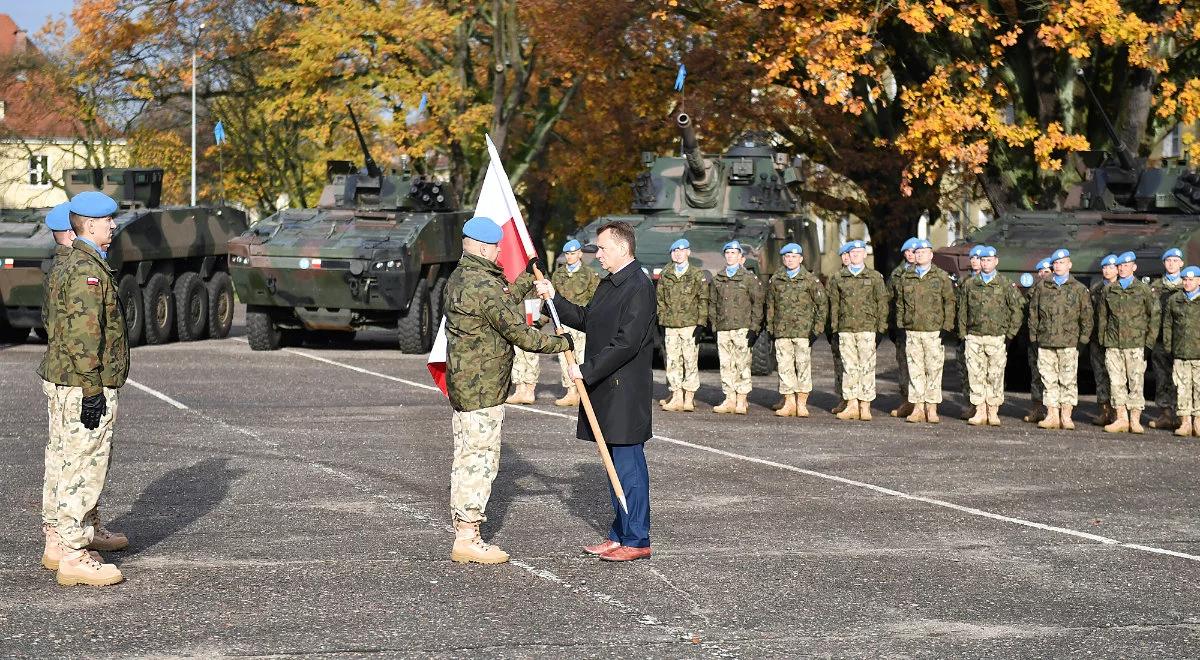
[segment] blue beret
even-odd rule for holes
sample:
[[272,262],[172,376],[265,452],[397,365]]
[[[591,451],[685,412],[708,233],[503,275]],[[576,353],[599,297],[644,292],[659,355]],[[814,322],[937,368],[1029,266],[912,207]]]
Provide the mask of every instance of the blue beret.
[[690,243],[686,238],[681,238],[672,243],[670,247],[670,251],[673,251],[677,249],[690,249]]
[[919,239],[914,237],[908,239],[902,244],[901,251],[903,252],[913,250],[915,245]]
[[77,215],[92,218],[102,218],[112,216],[118,209],[118,203],[107,195],[98,191],[84,191],[72,198],[69,203],[69,211]]
[[1118,258],[1116,254],[1109,254],[1102,258],[1100,262],[1100,267],[1111,266],[1116,266]]
[[1117,263],[1119,264],[1132,263],[1136,262],[1136,254],[1131,251],[1127,251],[1120,254],[1117,258]]
[[733,250],[737,250],[741,252],[745,252],[743,248],[739,241],[733,240],[726,243],[723,248],[723,251]]
[[970,249],[968,253],[968,257],[978,257],[982,256],[982,251],[986,246],[981,244],[977,244]]
[[582,246],[579,240],[571,239],[564,244],[562,248],[562,252],[572,252],[581,250]]
[[1162,262],[1171,257],[1177,257],[1183,260],[1183,255],[1182,251],[1178,248],[1173,247],[1165,251],[1161,258]]
[[1047,260],[1052,263],[1061,259],[1070,258],[1070,251],[1064,248],[1061,248],[1054,251]]
[[1043,259],[1037,263],[1036,268],[1038,270],[1051,269],[1051,263],[1050,259],[1046,258],[1047,259]]
[[501,240],[503,236],[503,230],[492,219],[482,216],[478,216],[471,219],[463,226],[463,236],[485,243],[492,244],[498,244]]
[[929,240],[925,239],[916,239],[914,243],[913,250],[921,249],[932,249],[932,244]]
[[998,253],[997,254],[997,249],[993,246],[982,245],[978,247],[978,256],[982,258],[983,257],[996,257]]
[[801,246],[793,242],[794,243],[789,243],[783,246],[780,252],[781,256],[782,255],[790,253],[798,254],[802,254],[802,250]]
[[64,231],[71,230],[69,215],[70,213],[70,202],[64,202],[50,209],[47,215],[45,221],[48,228],[53,231]]
[[851,248],[851,243],[843,243],[839,248],[838,254],[840,255],[845,254],[849,252]]
[[1200,267],[1194,266],[1188,266],[1181,271],[1181,277],[1191,277],[1200,278]]
[[847,251],[858,249],[865,249],[867,244],[862,240],[854,240],[847,243]]

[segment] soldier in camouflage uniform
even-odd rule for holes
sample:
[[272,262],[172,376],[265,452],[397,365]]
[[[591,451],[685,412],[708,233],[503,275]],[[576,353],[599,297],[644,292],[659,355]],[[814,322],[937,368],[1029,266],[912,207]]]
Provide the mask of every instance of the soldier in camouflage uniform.
[[445,287],[446,328],[448,353],[446,383],[453,414],[454,457],[451,472],[450,502],[456,535],[451,555],[453,561],[491,564],[507,562],[509,555],[497,547],[483,542],[479,534],[479,524],[486,520],[485,510],[499,465],[505,394],[508,390],[514,345],[533,353],[558,353],[570,348],[569,336],[547,336],[526,325],[520,306],[496,261],[503,232],[491,219],[477,216],[463,226],[463,257]]
[[700,385],[698,362],[698,336],[708,322],[709,290],[703,271],[690,265],[690,242],[686,239],[679,239],[672,244],[670,251],[672,264],[661,272],[656,289],[657,311],[658,318],[665,331],[665,359],[666,375],[671,396],[661,403],[662,410],[690,412],[695,411],[694,396]]
[[1072,412],[1078,401],[1078,348],[1090,340],[1093,327],[1093,312],[1087,288],[1070,275],[1071,263],[1069,250],[1059,249],[1050,256],[1053,277],[1036,283],[1030,300],[1028,320],[1031,341],[1038,345],[1038,368],[1042,378],[1044,402],[1047,409],[1046,418],[1038,423],[1039,428],[1074,430]]
[[[955,360],[960,382],[960,392],[962,397],[963,407],[960,419],[968,420],[976,416],[976,405],[971,402],[971,390],[967,360],[965,340],[960,334],[957,342],[955,354]],[[968,254],[970,272],[963,281],[956,284],[960,287],[972,278],[977,276],[982,272],[981,255],[986,245],[977,245],[972,247]]]
[[795,243],[789,243],[781,249],[783,266],[773,274],[766,287],[766,322],[768,331],[774,339],[780,384],[779,390],[784,399],[784,406],[774,414],[778,416],[808,417],[807,400],[812,389],[811,362],[811,338],[819,334],[826,322],[827,302],[823,287],[817,278],[802,267],[802,247]]
[[[1152,353],[1152,363],[1156,381],[1155,394],[1155,402],[1160,415],[1149,423],[1152,429],[1176,429],[1177,422],[1173,408],[1176,396],[1172,374],[1173,361],[1169,349],[1159,343]],[[1180,274],[1184,264],[1182,250],[1174,247],[1165,251],[1162,258],[1165,273],[1152,283],[1152,288],[1159,297],[1160,307],[1165,307],[1167,300],[1183,287]]]
[[709,319],[717,335],[722,388],[725,395],[724,401],[712,409],[714,413],[748,414],[747,397],[752,388],[750,373],[752,346],[762,325],[763,315],[763,289],[758,277],[743,266],[744,250],[737,240],[726,243],[723,249],[726,267],[714,276],[710,286]]
[[893,417],[906,417],[912,413],[914,406],[909,400],[910,377],[906,349],[906,335],[900,319],[894,313],[900,306],[898,284],[903,273],[911,271],[914,266],[914,249],[920,239],[913,237],[903,243],[901,249],[903,260],[892,272],[887,280],[889,295],[892,301],[890,325],[893,330],[892,339],[895,349],[897,364],[897,379],[901,400],[899,406],[888,413]]
[[1163,311],[1162,338],[1173,359],[1172,373],[1177,397],[1174,404],[1181,421],[1174,435],[1181,437],[1195,436],[1200,438],[1200,268],[1190,266],[1182,270],[1181,277],[1182,290],[1171,295]]
[[[513,393],[504,401],[509,404],[530,405],[536,403],[536,388],[540,375],[540,359],[537,353],[525,351],[514,345],[512,367],[510,376],[514,389]],[[535,299],[533,274],[527,272],[521,274],[510,286],[511,296],[516,300],[518,305],[528,305],[527,300]],[[533,327],[540,328],[545,324],[539,313],[533,323]]]
[[1098,321],[1096,335],[1105,352],[1105,362],[1110,384],[1111,401],[1116,410],[1116,419],[1104,427],[1105,432],[1115,433],[1122,432],[1144,433],[1140,420],[1145,403],[1143,395],[1146,364],[1146,351],[1153,349],[1159,335],[1160,311],[1158,300],[1148,284],[1135,279],[1136,254],[1128,250],[1117,257],[1118,281],[1106,287],[1101,298],[1101,310],[1095,315]]
[[932,243],[921,238],[914,246],[914,268],[900,274],[896,287],[896,314],[897,325],[904,328],[909,377],[909,400],[915,408],[905,420],[912,423],[926,422],[935,424],[940,422],[937,408],[942,399],[942,379],[946,352],[941,337],[954,331],[955,323],[956,294],[953,282],[945,271],[932,265]]
[[[1043,383],[1041,375],[1038,369],[1038,354],[1037,345],[1033,340],[1028,323],[1028,316],[1026,313],[1026,326],[1027,348],[1026,355],[1027,365],[1030,375],[1030,411],[1022,418],[1024,422],[1037,423],[1046,418],[1046,409],[1043,403]],[[1037,273],[1034,277],[1034,283],[1048,280],[1052,274],[1049,259],[1043,259],[1036,266]],[[1024,292],[1024,303],[1027,310],[1035,288],[1035,284],[1030,283]]]
[[993,246],[978,246],[981,272],[963,282],[958,292],[957,319],[957,334],[964,341],[967,366],[967,377],[971,393],[970,401],[975,413],[967,420],[970,425],[1001,425],[998,414],[1004,399],[1004,380],[1007,357],[1007,343],[1013,339],[1021,328],[1024,306],[1023,298],[1010,281],[996,271],[999,256]]
[[55,491],[57,519],[54,531],[60,546],[43,553],[43,565],[50,567],[57,563],[57,582],[62,585],[104,586],[119,583],[124,578],[115,565],[103,563],[98,554],[88,552],[93,546],[117,549],[128,545],[127,538],[101,527],[96,510],[108,471],[119,388],[125,383],[130,363],[125,321],[118,298],[116,281],[105,260],[116,226],[112,218],[118,204],[102,193],[91,191],[79,194],[70,201],[70,223],[77,236],[50,283],[46,313],[48,346],[38,372],[44,382],[53,384],[54,401],[49,405],[54,459],[60,462]]
[[843,365],[843,396],[847,401],[846,408],[836,416],[844,420],[871,421],[870,402],[876,397],[875,386],[876,354],[877,338],[887,331],[889,297],[882,275],[865,265],[866,247],[864,241],[856,240],[849,243],[850,264],[841,270],[837,279],[832,280],[828,288],[830,322],[832,331],[838,333]]
[[[841,357],[840,344],[837,333],[832,330],[832,319],[830,318],[826,326],[826,337],[830,346],[834,370],[834,387],[835,393],[839,398],[839,402],[830,410],[834,414],[838,414],[847,408],[847,402],[843,396],[842,375],[844,370]],[[843,268],[850,266],[849,250],[850,243],[846,243],[839,247],[839,255]],[[831,290],[835,281],[840,276],[841,268],[827,277],[826,290]],[[782,400],[779,406],[782,407]]]
[[[1099,333],[1093,333],[1093,338],[1089,345],[1089,356],[1095,382],[1096,396],[1099,409],[1099,414],[1095,422],[1098,426],[1104,426],[1116,421],[1116,414],[1111,404],[1110,386],[1104,354],[1106,350],[1099,344]],[[1104,256],[1100,263],[1101,278],[1090,287],[1092,307],[1097,317],[1102,311],[1101,299],[1106,287],[1117,281],[1117,255],[1112,254]],[[1093,323],[1098,327],[1100,319],[1096,318]]]
[[[582,262],[582,246],[579,241],[573,239],[565,243],[562,249],[565,263],[554,271],[550,278],[555,290],[576,305],[585,306],[590,302],[601,279],[599,275],[594,269],[586,267]],[[559,360],[562,376],[561,383],[567,392],[553,403],[560,407],[576,407],[579,403],[579,397],[574,383],[568,375],[568,365],[565,353],[559,353]],[[585,355],[586,339],[585,333],[569,328],[564,328],[565,333],[571,335],[577,355]]]

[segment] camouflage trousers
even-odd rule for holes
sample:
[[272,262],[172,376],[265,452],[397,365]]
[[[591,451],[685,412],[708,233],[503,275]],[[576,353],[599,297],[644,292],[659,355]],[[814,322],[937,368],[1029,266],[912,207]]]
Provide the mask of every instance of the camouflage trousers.
[[67,548],[80,549],[91,543],[98,520],[97,505],[106,480],[111,456],[111,444],[119,397],[117,389],[104,388],[107,410],[96,429],[86,429],[79,420],[83,396],[83,388],[54,385],[54,402],[49,406],[51,413],[51,446],[47,448],[48,460],[58,460],[58,468],[54,488],[57,530]]
[[540,363],[539,354],[524,351],[514,346],[514,358],[511,373],[511,380],[514,385],[527,384],[536,384],[540,376]]
[[969,403],[976,406],[984,404],[995,407],[1002,405],[1004,398],[1004,377],[1007,358],[1006,340],[1003,335],[986,336],[976,335],[968,335],[965,341],[965,360],[970,393]]
[[735,394],[749,394],[752,388],[750,368],[751,364],[751,350],[749,346],[746,328],[727,331],[718,331],[717,336],[717,343],[720,366],[720,374],[722,390],[727,396]]
[[1144,383],[1147,363],[1144,349],[1140,347],[1131,349],[1105,348],[1105,361],[1110,387],[1111,405],[1122,406],[1132,409],[1141,410],[1145,408]]
[[956,342],[955,361],[958,375],[960,379],[960,391],[963,403],[969,403],[971,399],[971,390],[968,365],[967,364],[967,351],[965,341]]
[[1109,378],[1105,358],[1105,348],[1094,341],[1089,344],[1089,357],[1094,378],[1097,403],[1102,404],[1111,404],[1111,392]]
[[1030,374],[1030,394],[1031,402],[1039,404],[1043,402],[1044,387],[1042,378],[1038,364],[1039,346],[1035,343],[1030,343],[1027,347],[1026,358],[1027,356],[1027,364]]
[[908,361],[907,346],[907,332],[902,329],[896,331],[894,338],[894,342],[897,364],[897,381],[899,390],[902,400],[909,400],[911,377]]
[[1200,416],[1200,360],[1181,360],[1175,359],[1172,366],[1172,374],[1177,395],[1175,403],[1176,414],[1180,416]]
[[833,333],[829,338],[829,342],[833,359],[834,373],[834,392],[840,397],[843,391],[842,378],[844,367],[841,356],[839,333]]
[[876,332],[841,332],[838,339],[840,347],[843,366],[842,383],[842,395],[845,400],[873,401],[876,397]]
[[700,383],[698,364],[698,356],[699,348],[694,335],[696,326],[679,328],[665,328],[665,359],[666,375],[669,388],[672,392],[679,391],[695,392],[699,389]]
[[450,504],[454,520],[472,523],[486,521],[485,510],[500,463],[501,431],[504,418],[504,406],[500,405],[466,412],[454,411],[452,419],[454,453],[451,471]]
[[906,359],[908,366],[909,388],[908,401],[912,403],[936,404],[942,402],[942,381],[945,358],[945,349],[941,339],[941,333],[937,331],[905,331]]
[[1043,387],[1043,402],[1047,407],[1074,406],[1078,405],[1078,347],[1062,348],[1044,348],[1038,347],[1037,364]]
[[1167,349],[1159,343],[1152,352],[1151,358],[1154,375],[1156,379],[1155,396],[1155,402],[1158,407],[1164,409],[1173,407],[1177,397],[1175,385],[1172,374],[1174,361]]
[[810,393],[812,389],[811,362],[811,349],[808,338],[778,338],[774,340],[775,352],[778,364],[779,388],[780,394],[786,395],[798,393]]
[[[573,342],[575,359],[577,363],[581,361],[585,355],[586,339],[586,333],[570,328],[564,328],[566,334],[570,335]],[[558,354],[558,359],[561,371],[561,386],[569,390],[574,388],[574,382],[569,378],[567,370],[568,369],[567,354],[564,352]],[[537,376],[535,375],[532,382],[536,382]]]

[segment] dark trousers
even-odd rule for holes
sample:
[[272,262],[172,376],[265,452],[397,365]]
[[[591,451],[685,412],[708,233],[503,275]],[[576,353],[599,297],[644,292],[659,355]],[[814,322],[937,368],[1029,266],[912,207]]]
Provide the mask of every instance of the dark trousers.
[[624,490],[629,511],[625,514],[610,484],[610,494],[615,517],[609,532],[608,538],[625,546],[636,547],[650,547],[649,529],[650,525],[650,517],[648,473],[643,444],[623,446],[610,445],[609,448],[618,477]]

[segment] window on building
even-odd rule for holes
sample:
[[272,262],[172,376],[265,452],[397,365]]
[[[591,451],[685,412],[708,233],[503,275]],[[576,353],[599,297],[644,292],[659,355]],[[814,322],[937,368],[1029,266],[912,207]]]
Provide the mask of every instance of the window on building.
[[6,101],[0,99],[0,121],[4,120],[6,116]]
[[29,185],[45,186],[50,184],[50,176],[48,166],[48,156],[42,155],[34,155],[29,158]]
[[1181,124],[1177,123],[1163,140],[1162,147],[1162,158],[1177,158],[1183,153]]

